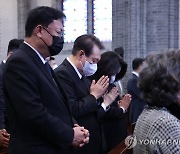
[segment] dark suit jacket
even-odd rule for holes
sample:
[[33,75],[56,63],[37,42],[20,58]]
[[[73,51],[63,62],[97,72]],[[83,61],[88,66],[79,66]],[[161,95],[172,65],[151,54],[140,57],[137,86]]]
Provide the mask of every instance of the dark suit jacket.
[[90,84],[89,80],[85,77],[84,76],[81,80],[71,64],[65,59],[62,64],[55,69],[55,73],[60,82],[63,86],[68,96],[70,105],[74,118],[77,120],[78,124],[83,126],[90,131],[90,139],[89,143],[77,151],[77,153],[86,154],[98,154],[102,152],[103,150],[102,143],[102,139],[101,126],[97,112],[98,107],[97,104],[95,97],[92,95],[90,95]]
[[2,61],[0,65],[0,66],[3,72],[5,64],[3,61]]
[[0,65],[0,129],[4,129],[5,127],[6,131],[10,132],[9,131],[9,122],[8,120],[6,108],[4,100],[3,90],[2,85],[3,85],[2,81],[3,83],[2,79],[3,75],[3,71],[5,64],[2,60],[2,63]]
[[[111,114],[115,116],[111,116],[107,115],[103,118],[103,125],[104,131],[107,147],[107,151],[109,151],[111,150],[121,142],[127,135],[127,128],[126,124],[125,115],[122,110],[123,109],[119,108],[117,103],[115,100],[111,106],[110,110],[107,112],[112,112]],[[106,113],[109,114],[111,113]]]
[[72,142],[74,134],[73,128],[73,123],[71,115],[69,110],[66,96],[58,82],[55,83],[47,69],[38,56],[30,47],[25,44],[22,44],[17,52],[12,55],[7,61],[4,70],[4,89],[5,102],[7,105],[7,109],[10,123],[11,131],[10,130],[11,135],[9,149],[9,154],[51,154],[68,153],[72,153],[69,147]]
[[[111,150],[121,142],[127,135],[127,128],[126,124],[125,113],[124,114],[122,108],[119,108],[118,103],[118,102],[120,98],[119,96],[110,106],[109,110],[102,116],[103,125],[104,133],[106,141],[107,151],[109,151]],[[114,84],[110,84],[108,88],[108,92],[109,91],[115,86]],[[100,98],[99,102],[103,102],[103,100],[104,99]]]
[[0,129],[6,128],[5,127],[5,107],[3,94],[2,83],[2,77],[3,73],[1,67],[0,69]]
[[140,92],[137,86],[138,77],[134,74],[132,74],[132,76],[128,81],[127,86],[127,90],[130,95],[131,93],[132,99],[129,110],[130,114],[130,122],[132,123],[136,122],[139,116],[142,112],[144,108],[144,107],[146,104],[140,97]]

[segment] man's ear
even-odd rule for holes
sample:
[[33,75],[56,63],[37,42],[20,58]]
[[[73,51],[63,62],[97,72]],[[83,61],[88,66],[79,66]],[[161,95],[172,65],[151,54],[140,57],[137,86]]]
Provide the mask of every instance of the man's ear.
[[79,50],[77,54],[79,60],[81,60],[84,55],[85,57],[85,54],[83,50]]
[[42,25],[38,25],[38,27],[37,25],[33,31],[33,35],[34,34],[40,38],[42,37],[42,33],[43,29]]

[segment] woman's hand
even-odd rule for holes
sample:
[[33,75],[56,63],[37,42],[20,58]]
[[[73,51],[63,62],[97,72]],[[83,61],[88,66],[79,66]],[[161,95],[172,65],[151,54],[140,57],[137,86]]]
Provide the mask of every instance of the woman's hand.
[[127,94],[123,96],[121,100],[118,101],[119,108],[120,107],[121,107],[125,109],[126,110],[127,110],[129,106],[132,99],[130,94]]
[[104,101],[103,102],[106,106],[106,107],[112,104],[115,100],[119,94],[118,92],[118,88],[117,87],[113,87],[109,92],[110,93],[105,94],[104,97]]

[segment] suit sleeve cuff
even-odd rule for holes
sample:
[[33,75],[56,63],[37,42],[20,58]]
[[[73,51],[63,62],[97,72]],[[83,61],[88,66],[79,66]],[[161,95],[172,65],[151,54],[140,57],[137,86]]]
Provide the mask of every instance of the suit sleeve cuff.
[[123,111],[123,113],[126,113],[126,109],[122,107],[120,107]]
[[102,102],[101,106],[104,110],[106,112],[109,110],[110,106],[105,107],[107,106],[103,103]]

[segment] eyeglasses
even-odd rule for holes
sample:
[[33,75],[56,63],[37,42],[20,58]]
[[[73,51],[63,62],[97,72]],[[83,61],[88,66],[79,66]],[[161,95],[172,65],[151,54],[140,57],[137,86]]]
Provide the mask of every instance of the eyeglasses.
[[[53,30],[56,31],[57,35],[58,33],[58,37],[60,37],[60,38],[64,36],[64,30],[62,30],[58,32],[54,29],[49,27],[48,28]],[[44,26],[43,28],[52,36],[53,36]]]

